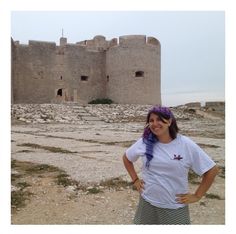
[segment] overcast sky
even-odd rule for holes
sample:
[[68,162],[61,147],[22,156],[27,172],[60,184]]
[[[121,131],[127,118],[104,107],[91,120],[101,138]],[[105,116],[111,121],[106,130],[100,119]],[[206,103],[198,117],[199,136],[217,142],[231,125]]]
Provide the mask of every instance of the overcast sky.
[[208,101],[225,101],[225,18],[223,11],[154,11],[73,11],[62,12],[56,11],[12,11],[11,16],[11,35],[15,41],[19,39],[20,43],[28,44],[28,40],[52,41],[58,43],[63,31],[64,35],[69,43],[75,43],[79,41],[90,39],[97,35],[101,35],[105,36],[107,40],[124,35],[136,34],[156,37],[161,42],[161,84],[162,102],[164,105],[171,106],[197,101],[203,102]]

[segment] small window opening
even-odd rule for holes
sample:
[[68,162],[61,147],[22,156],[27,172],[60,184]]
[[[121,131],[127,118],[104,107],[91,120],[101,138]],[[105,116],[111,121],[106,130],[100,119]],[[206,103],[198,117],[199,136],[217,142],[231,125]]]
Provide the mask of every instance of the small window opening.
[[81,81],[87,81],[88,80],[88,76],[81,76]]
[[60,76],[61,81],[62,80],[62,76]]
[[59,96],[62,96],[62,89],[59,89],[57,92],[58,97]]
[[135,77],[144,77],[144,71],[136,71],[135,73]]
[[109,75],[107,75],[107,82],[109,82]]

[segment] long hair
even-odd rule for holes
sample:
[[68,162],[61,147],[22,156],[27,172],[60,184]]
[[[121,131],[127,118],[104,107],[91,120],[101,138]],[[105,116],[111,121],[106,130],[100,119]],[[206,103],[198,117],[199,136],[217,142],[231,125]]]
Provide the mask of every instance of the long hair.
[[149,127],[149,125],[150,115],[153,113],[157,115],[160,119],[162,122],[166,123],[166,120],[170,120],[171,118],[171,124],[169,127],[169,133],[172,139],[175,139],[179,130],[176,120],[173,114],[169,108],[162,106],[153,106],[149,111],[146,119],[146,123],[143,134],[143,140],[146,145],[146,150],[145,154],[147,159],[146,163],[146,167],[148,168],[153,157],[153,148],[155,143],[158,142],[158,138],[152,133]]

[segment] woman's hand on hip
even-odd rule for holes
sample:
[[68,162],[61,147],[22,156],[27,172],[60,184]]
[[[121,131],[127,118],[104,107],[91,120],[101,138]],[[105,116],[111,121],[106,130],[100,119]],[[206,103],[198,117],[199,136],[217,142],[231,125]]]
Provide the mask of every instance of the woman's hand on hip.
[[183,204],[187,204],[191,203],[198,202],[201,198],[195,195],[195,194],[188,193],[186,194],[176,194],[176,198],[177,196],[176,200],[177,202]]
[[143,192],[145,182],[141,179],[137,179],[134,183],[134,185],[140,194],[141,192],[142,194],[142,190]]

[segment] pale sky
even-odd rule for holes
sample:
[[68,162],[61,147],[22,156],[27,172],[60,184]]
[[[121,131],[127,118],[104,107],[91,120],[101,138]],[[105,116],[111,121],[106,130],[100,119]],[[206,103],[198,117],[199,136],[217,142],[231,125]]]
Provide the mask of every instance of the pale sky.
[[62,27],[64,35],[69,43],[75,43],[79,41],[90,39],[97,35],[101,35],[105,36],[107,40],[124,35],[136,34],[156,37],[161,42],[161,83],[162,103],[169,106],[182,104],[194,101],[225,101],[225,87],[225,17],[223,11],[119,11],[32,11],[12,11],[11,16],[11,35],[15,41],[19,39],[20,43],[28,44],[28,40],[52,41],[58,43],[62,33]]

